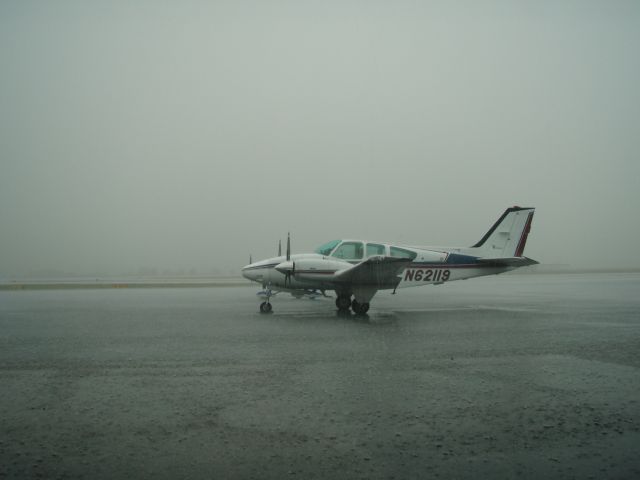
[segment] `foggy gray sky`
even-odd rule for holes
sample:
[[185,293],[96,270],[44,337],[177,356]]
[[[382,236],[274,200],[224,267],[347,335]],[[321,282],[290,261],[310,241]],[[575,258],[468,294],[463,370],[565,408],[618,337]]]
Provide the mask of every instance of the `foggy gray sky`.
[[134,272],[143,266],[161,269],[238,270],[253,252],[253,259],[275,255],[278,241],[292,231],[294,252],[308,251],[332,238],[361,237],[414,244],[470,245],[478,240],[506,207],[516,205],[538,207],[526,254],[542,262],[601,267],[639,267],[640,35],[640,2],[594,2],[240,1],[72,1],[8,1],[0,3],[0,276],[18,276],[51,269],[86,274]]

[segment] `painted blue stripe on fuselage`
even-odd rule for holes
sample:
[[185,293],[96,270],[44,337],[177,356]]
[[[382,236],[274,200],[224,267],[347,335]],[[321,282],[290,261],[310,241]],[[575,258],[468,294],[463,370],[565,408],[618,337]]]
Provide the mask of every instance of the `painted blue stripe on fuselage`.
[[410,269],[420,268],[425,269],[461,269],[468,268],[466,269],[476,268],[495,267],[495,265],[477,263],[469,264],[457,264],[435,263],[431,263],[419,262],[417,263],[412,263],[405,268]]
[[450,253],[446,261],[446,264],[452,265],[467,264],[465,265],[473,264],[477,264],[478,257],[460,254]]
[[487,266],[484,264],[480,264],[477,257],[466,255],[450,253],[444,263],[440,262],[413,262],[406,268],[477,268]]

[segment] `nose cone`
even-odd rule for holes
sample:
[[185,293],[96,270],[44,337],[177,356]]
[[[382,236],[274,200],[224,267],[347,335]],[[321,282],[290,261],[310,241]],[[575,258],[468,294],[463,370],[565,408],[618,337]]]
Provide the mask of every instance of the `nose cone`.
[[257,269],[253,268],[252,269],[252,264],[246,265],[248,266],[243,267],[241,272],[243,277],[244,277],[250,280],[255,281],[257,278]]

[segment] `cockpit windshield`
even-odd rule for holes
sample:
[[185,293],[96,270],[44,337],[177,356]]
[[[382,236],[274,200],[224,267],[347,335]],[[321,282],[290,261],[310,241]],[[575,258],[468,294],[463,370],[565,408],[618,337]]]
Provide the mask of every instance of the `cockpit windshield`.
[[322,245],[317,248],[316,247],[315,253],[325,256],[328,256],[333,250],[341,241],[342,240],[333,240]]

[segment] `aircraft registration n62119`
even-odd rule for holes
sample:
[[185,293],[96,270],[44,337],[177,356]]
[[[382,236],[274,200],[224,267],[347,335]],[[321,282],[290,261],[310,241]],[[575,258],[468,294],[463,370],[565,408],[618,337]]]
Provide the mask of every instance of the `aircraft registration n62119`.
[[539,263],[523,255],[534,214],[534,208],[511,207],[507,209],[479,242],[470,247],[422,247],[392,244],[383,242],[347,239],[331,241],[318,247],[314,253],[292,255],[290,237],[287,238],[286,254],[249,264],[242,269],[243,276],[262,285],[260,310],[263,314],[272,312],[271,297],[280,292],[289,292],[296,297],[326,295],[327,290],[336,292],[336,306],[339,311],[347,312],[351,309],[355,314],[363,315],[368,312],[371,300],[379,290],[394,290],[400,288],[439,284],[476,277],[498,274]]

